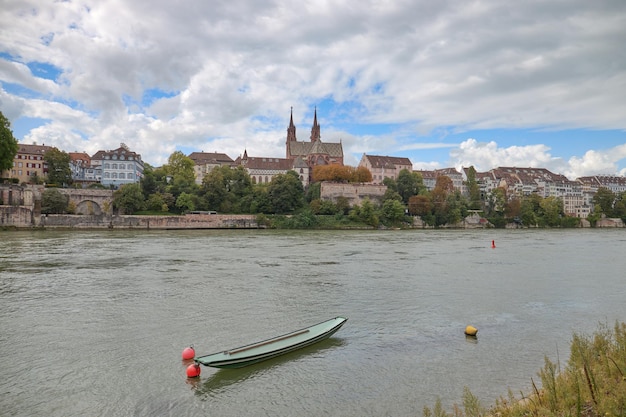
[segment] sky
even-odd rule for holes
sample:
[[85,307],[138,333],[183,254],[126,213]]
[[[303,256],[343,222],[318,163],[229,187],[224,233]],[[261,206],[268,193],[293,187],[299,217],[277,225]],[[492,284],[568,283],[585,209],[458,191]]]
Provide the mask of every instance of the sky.
[[88,152],[117,149],[123,142],[153,166],[163,165],[174,151],[224,153],[235,159],[246,151],[250,157],[285,157],[285,142],[291,111],[300,141],[308,141],[316,110],[323,142],[342,142],[345,165],[357,166],[363,154],[408,157],[416,170],[474,166],[480,173],[499,166],[542,167],[572,179],[590,175],[626,175],[626,3],[622,0],[455,0],[207,0],[49,0],[0,0],[0,110],[9,120],[18,142],[44,144],[69,152]]

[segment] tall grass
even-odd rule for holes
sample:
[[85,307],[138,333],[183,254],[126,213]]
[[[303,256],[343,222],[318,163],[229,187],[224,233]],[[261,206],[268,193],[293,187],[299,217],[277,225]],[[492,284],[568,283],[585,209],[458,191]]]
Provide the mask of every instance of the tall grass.
[[539,417],[589,417],[626,416],[626,323],[616,323],[612,329],[603,323],[591,337],[574,333],[571,344],[569,361],[563,371],[546,357],[544,367],[537,373],[541,380],[541,389],[532,381],[533,393],[516,397],[510,390],[507,398],[502,397],[489,409],[482,407],[476,397],[472,395],[468,388],[464,389],[462,407],[455,405],[451,413],[446,412],[438,398],[433,410],[426,406],[422,414],[426,417],[478,417],[483,416],[516,417],[528,416]]

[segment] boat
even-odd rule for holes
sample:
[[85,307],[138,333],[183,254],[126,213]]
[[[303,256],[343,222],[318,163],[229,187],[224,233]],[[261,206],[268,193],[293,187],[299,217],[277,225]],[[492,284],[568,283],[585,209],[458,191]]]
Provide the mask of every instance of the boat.
[[195,363],[210,367],[223,368],[240,368],[282,355],[311,345],[328,338],[340,329],[346,322],[348,318],[336,317],[335,318],[298,330],[279,336],[229,350],[228,350],[194,358]]

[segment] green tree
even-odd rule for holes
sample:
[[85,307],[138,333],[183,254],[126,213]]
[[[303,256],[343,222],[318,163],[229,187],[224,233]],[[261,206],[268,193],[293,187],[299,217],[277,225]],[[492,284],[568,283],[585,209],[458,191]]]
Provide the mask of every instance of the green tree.
[[470,166],[467,172],[467,178],[466,185],[468,190],[469,196],[469,208],[473,210],[481,210],[481,197],[480,188],[478,183],[476,179],[476,171],[474,167]]
[[423,185],[423,181],[421,175],[418,173],[412,172],[406,169],[404,169],[399,172],[398,177],[396,182],[397,186],[397,191],[402,198],[403,204],[408,204],[409,198],[416,195],[420,193],[420,189]]
[[396,200],[388,200],[383,203],[381,211],[383,223],[390,225],[398,225],[404,220],[405,216],[405,207],[400,201]]
[[48,166],[47,182],[50,184],[54,184],[64,187],[70,185],[72,182],[72,175],[70,165],[70,158],[69,154],[53,147],[44,154],[44,160]]
[[159,192],[150,195],[145,204],[147,210],[154,211],[161,211],[165,212],[169,211],[169,208],[165,201],[164,196]]
[[168,163],[165,168],[168,175],[172,177],[172,180],[177,180],[187,183],[191,183],[195,182],[195,177],[194,168],[195,164],[193,160],[179,151],[175,151],[168,157]]
[[290,213],[303,207],[304,203],[304,189],[296,171],[291,170],[284,174],[279,174],[273,177],[268,187],[268,194],[274,213],[281,214]]
[[616,201],[616,194],[609,189],[605,187],[599,187],[592,199],[593,204],[600,206],[602,213],[609,217],[613,217],[613,213],[614,205]]
[[14,158],[18,151],[19,147],[17,140],[14,138],[12,130],[10,128],[10,122],[0,111],[0,176],[2,171],[12,169]]
[[228,196],[228,184],[230,180],[230,167],[220,167],[212,169],[203,179],[200,191],[206,205],[209,210],[214,210],[223,212],[223,204],[226,200]]
[[370,225],[376,228],[380,225],[380,220],[376,209],[373,204],[370,200],[366,198],[361,204],[360,208],[357,206],[359,220],[366,224]]
[[136,183],[131,184],[125,184],[113,193],[113,206],[119,210],[123,210],[124,213],[128,214],[132,214],[137,211],[143,210],[145,205],[142,191],[140,185]]
[[176,206],[181,212],[185,212],[192,211],[195,209],[195,203],[194,205],[193,195],[184,192],[179,195],[179,196],[176,201]]
[[520,217],[523,224],[527,226],[535,226],[539,225],[540,221],[538,214],[540,210],[541,201],[541,197],[536,194],[531,194],[522,200],[520,206]]
[[435,186],[431,194],[431,199],[433,206],[433,213],[435,217],[435,224],[438,226],[448,223],[448,197],[454,190],[453,181],[447,176],[441,175],[437,177]]
[[562,199],[551,196],[543,199],[540,203],[540,205],[544,222],[547,226],[556,227],[561,225],[561,218],[564,216],[563,201]]
[[66,212],[68,205],[68,197],[60,192],[58,189],[50,188],[44,190],[42,194],[41,209],[42,213],[47,214],[60,214]]

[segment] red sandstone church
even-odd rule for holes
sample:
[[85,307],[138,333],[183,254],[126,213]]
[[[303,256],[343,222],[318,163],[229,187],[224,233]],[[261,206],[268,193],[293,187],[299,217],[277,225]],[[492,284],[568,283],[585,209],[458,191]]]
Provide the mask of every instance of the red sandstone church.
[[286,158],[249,157],[246,150],[243,156],[235,159],[235,165],[244,165],[253,181],[257,183],[266,183],[271,181],[273,176],[291,170],[297,171],[304,186],[310,183],[314,166],[335,164],[344,165],[344,160],[342,143],[322,142],[321,137],[321,130],[317,120],[317,114],[315,108],[313,124],[309,141],[298,141],[296,134],[296,127],[293,122],[293,110],[292,108],[289,126],[287,130],[286,147]]

